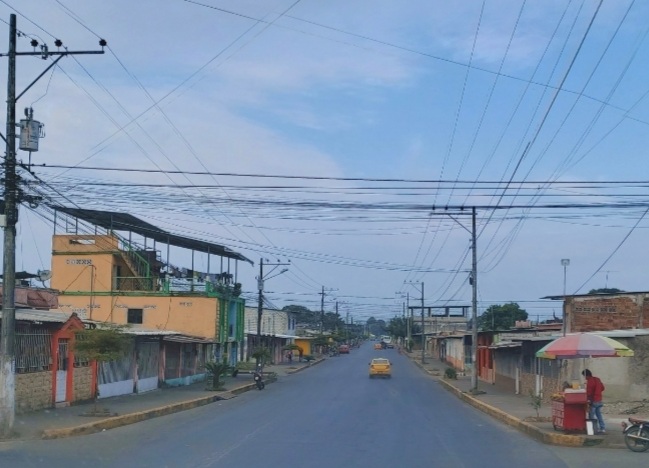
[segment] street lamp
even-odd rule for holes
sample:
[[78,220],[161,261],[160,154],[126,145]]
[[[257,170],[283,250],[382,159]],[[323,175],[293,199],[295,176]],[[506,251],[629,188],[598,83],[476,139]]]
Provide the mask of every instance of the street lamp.
[[563,321],[562,327],[564,337],[567,331],[566,314],[566,290],[567,268],[570,263],[570,259],[561,259],[561,264],[563,267],[564,272],[563,279],[563,318],[562,323]]

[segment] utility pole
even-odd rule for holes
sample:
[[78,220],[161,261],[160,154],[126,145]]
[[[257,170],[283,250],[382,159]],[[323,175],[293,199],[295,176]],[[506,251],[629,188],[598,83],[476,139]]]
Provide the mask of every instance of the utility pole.
[[258,298],[257,321],[257,346],[261,346],[261,325],[263,310],[263,291],[264,287],[263,272],[263,257],[260,260],[260,267],[258,279]]
[[[264,265],[268,266],[272,266],[276,267],[266,275],[270,275],[278,266],[285,266],[290,265],[290,261],[287,263],[264,263],[264,259],[260,258],[260,265],[259,276],[257,277],[258,283],[258,297],[257,320],[257,346],[261,346],[261,329],[263,310],[263,300],[264,280],[277,276],[286,272],[288,268],[282,270],[274,276],[264,276]],[[259,358],[256,358],[256,368],[258,368],[260,363]]]
[[[414,282],[408,281],[407,283],[413,286],[416,284],[421,284],[421,343],[422,347],[421,356],[421,363],[424,364],[425,362],[425,333],[424,310],[424,295],[425,297],[424,288],[424,282],[418,282],[420,281]],[[413,319],[413,326],[414,324],[414,316],[412,313],[411,316]],[[408,302],[409,300],[409,296],[407,296]]]
[[409,303],[409,292],[407,292],[406,303],[406,307],[409,312],[409,317],[407,317],[407,340],[408,338],[407,346],[407,350],[409,351],[412,349],[410,348],[412,337],[412,330],[413,316],[413,312],[414,311],[410,310]]
[[[102,51],[62,51],[50,52],[46,44],[42,44],[39,51],[27,52],[17,52],[17,29],[16,14],[10,14],[9,49],[7,54],[0,54],[8,57],[7,100],[6,143],[4,193],[4,241],[2,309],[3,313],[0,337],[0,435],[9,436],[12,432],[15,416],[15,270],[16,228],[19,199],[17,187],[16,164],[16,103],[46,72],[57,64],[60,59],[67,55],[88,54],[104,54],[103,47],[107,44],[105,40],[99,40]],[[52,56],[58,56],[23,92],[16,96],[16,56],[39,56],[45,60]],[[40,44],[33,38],[31,44],[34,49]],[[59,49],[63,44],[58,38],[54,43]]]
[[476,209],[474,206],[472,209],[472,275],[471,277],[472,289],[472,354],[473,370],[471,378],[471,382],[472,392],[477,393],[478,391],[478,379],[477,344],[478,337],[477,310],[477,251],[476,228]]
[[17,31],[16,24],[16,16],[12,13],[10,20],[9,53],[7,96],[6,148],[5,163],[5,191],[4,195],[5,211],[3,276],[2,309],[3,313],[0,340],[0,423],[3,436],[9,436],[13,427],[15,415],[15,378],[14,374],[15,362],[15,269],[16,203],[16,194],[15,167],[16,163],[15,146],[15,102],[16,46]]
[[324,297],[325,295],[324,286],[322,286],[321,299],[321,313],[320,330],[320,334],[323,335],[324,333]]
[[422,346],[421,363],[425,365],[425,345],[426,341],[425,334],[424,311],[424,283],[422,280],[421,285],[421,310],[422,342]]

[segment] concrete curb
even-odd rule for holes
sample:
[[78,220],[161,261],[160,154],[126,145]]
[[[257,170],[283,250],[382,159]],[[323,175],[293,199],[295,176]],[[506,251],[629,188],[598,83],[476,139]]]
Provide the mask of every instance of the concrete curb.
[[324,357],[321,359],[315,360],[309,365],[303,366],[299,368],[289,371],[285,374],[290,375],[291,375],[312,367],[325,361]]
[[[85,435],[132,424],[154,418],[192,409],[226,399],[228,399],[228,395],[238,395],[256,388],[256,384],[252,383],[240,386],[230,390],[221,392],[207,396],[163,406],[139,412],[125,414],[96,421],[89,423],[71,427],[44,430],[41,436],[42,439],[55,439],[81,435]],[[275,379],[266,381],[266,383],[273,383]]]
[[[111,417],[81,425],[64,428],[50,429],[44,430],[41,435],[41,439],[56,439],[82,435],[86,435],[135,423],[158,417],[207,405],[217,401],[226,400],[256,388],[255,383],[250,383],[232,389],[207,396],[163,406],[139,412],[132,413]],[[307,369],[324,361],[324,359],[320,359],[312,362],[311,366],[304,366],[288,373],[288,375]],[[277,378],[267,378],[264,383],[269,384],[277,381]]]
[[[555,433],[549,433],[536,426],[511,415],[478,399],[454,386],[442,378],[437,378],[438,381],[445,389],[472,406],[502,422],[520,431],[545,444],[570,447],[581,447],[598,445],[602,442],[600,439],[590,438],[586,436]],[[432,375],[429,371],[424,368],[420,363],[413,361],[420,368],[430,375]]]

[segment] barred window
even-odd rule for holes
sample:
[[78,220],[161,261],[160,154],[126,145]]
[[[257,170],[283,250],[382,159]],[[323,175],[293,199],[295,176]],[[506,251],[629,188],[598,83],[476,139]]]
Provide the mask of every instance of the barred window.
[[16,327],[15,342],[16,373],[31,373],[51,370],[52,361],[51,350],[51,334],[49,330],[44,328],[20,326]]

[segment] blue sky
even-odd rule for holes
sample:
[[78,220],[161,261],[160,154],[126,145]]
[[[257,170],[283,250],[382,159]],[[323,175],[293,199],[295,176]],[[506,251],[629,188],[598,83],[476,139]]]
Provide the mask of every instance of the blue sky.
[[[10,12],[18,13],[19,50],[28,50],[31,37],[51,45],[59,37],[70,50],[96,50],[99,37],[108,40],[106,55],[67,57],[20,100],[19,111],[30,104],[48,133],[33,161],[52,165],[292,176],[297,179],[136,173],[38,168],[36,174],[51,185],[56,201],[69,200],[85,208],[126,211],[175,232],[227,245],[252,259],[292,260],[291,271],[267,282],[268,298],[276,306],[298,303],[319,311],[321,287],[327,288],[326,309],[338,308],[360,319],[373,315],[386,320],[402,309],[397,291],[419,292],[403,281],[424,281],[427,305],[467,305],[471,300],[469,234],[453,220],[425,207],[450,205],[485,206],[478,214],[479,309],[515,300],[534,317],[548,318],[562,309],[559,303],[538,302],[541,296],[561,294],[563,287],[562,257],[571,259],[566,282],[569,294],[606,286],[632,291],[649,289],[646,272],[647,184],[611,186],[610,181],[646,181],[649,111],[647,99],[647,5],[638,1],[582,1],[370,1],[256,0],[153,1],[7,0],[0,3],[0,18],[8,22]],[[35,270],[49,267],[51,225],[44,214],[23,208],[19,228],[18,269]],[[22,89],[47,65],[42,59],[21,57],[18,61],[18,89]],[[254,293],[258,266],[240,265],[239,278],[246,293]],[[565,208],[574,203],[619,203],[638,202],[636,207],[585,209]],[[145,183],[193,186],[137,189],[83,183]],[[323,207],[323,203],[370,203],[362,210]],[[0,48],[7,49],[8,26],[0,23]],[[304,210],[287,203],[311,200],[320,206]],[[417,204],[419,210],[393,210],[392,203]],[[188,263],[188,252],[174,252],[175,263]],[[539,209],[543,203],[557,203],[564,208]],[[468,227],[470,219],[458,213],[458,220]],[[531,208],[505,210],[511,203]]]

